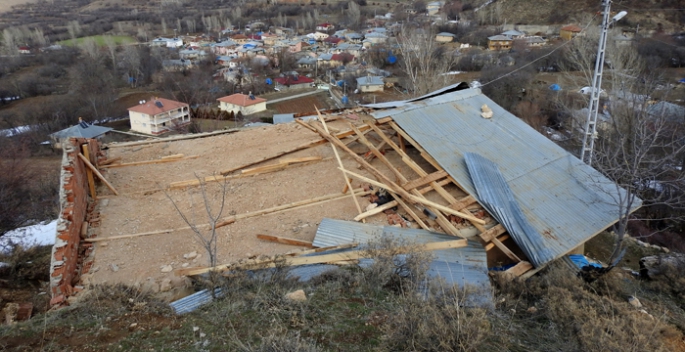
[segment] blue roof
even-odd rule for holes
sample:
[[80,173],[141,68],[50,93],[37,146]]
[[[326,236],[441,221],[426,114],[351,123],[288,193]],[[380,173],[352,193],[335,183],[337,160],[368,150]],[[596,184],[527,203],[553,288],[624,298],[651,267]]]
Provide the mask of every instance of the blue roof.
[[[545,247],[550,249],[552,258],[558,258],[585,242],[617,221],[619,208],[615,200],[619,195],[613,182],[541,134],[482,94],[479,89],[464,89],[441,94],[431,93],[421,100],[409,102],[384,103],[384,107],[397,107],[391,110],[384,110],[373,113],[376,118],[392,116],[393,120],[434,158],[465,190],[482,204],[465,163],[464,154],[477,153],[496,164],[530,225],[542,235]],[[480,117],[482,105],[486,105],[495,113],[491,119]],[[457,85],[444,88],[444,92],[459,89]],[[639,198],[634,205],[633,211],[642,206]]]
[[294,114],[292,113],[286,113],[284,114],[274,114],[273,117],[273,124],[276,124],[289,123],[294,121]]
[[357,80],[357,84],[358,86],[367,85],[382,85],[384,84],[383,79],[383,77],[379,76],[365,76],[355,79]]
[[72,137],[87,138],[95,138],[108,132],[112,130],[112,128],[95,125],[91,125],[84,122],[51,134],[52,137],[56,139],[63,139]]

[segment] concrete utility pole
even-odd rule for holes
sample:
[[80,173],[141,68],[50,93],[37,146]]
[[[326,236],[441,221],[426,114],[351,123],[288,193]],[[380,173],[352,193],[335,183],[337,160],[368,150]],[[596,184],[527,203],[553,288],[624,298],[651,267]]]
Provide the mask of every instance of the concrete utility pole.
[[600,35],[599,44],[592,84],[590,101],[588,109],[588,116],[585,124],[582,149],[581,150],[581,160],[590,165],[592,161],[595,140],[597,136],[596,126],[599,107],[599,103],[604,62],[605,60],[606,46],[609,26],[613,23],[624,17],[627,13],[623,11],[610,19],[610,10],[611,0],[603,0],[603,7],[604,5],[602,24],[602,30]]

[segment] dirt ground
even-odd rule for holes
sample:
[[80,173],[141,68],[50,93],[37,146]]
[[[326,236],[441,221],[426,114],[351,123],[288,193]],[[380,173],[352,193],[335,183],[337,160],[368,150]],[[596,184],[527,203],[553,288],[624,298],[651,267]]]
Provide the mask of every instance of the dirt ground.
[[[240,132],[198,139],[158,143],[145,146],[110,148],[107,152],[109,158],[121,157],[123,162],[152,160],[174,154],[195,155],[199,158],[166,163],[106,169],[105,176],[121,194],[99,200],[101,225],[90,232],[99,238],[186,227],[185,223],[169,198],[173,200],[191,224],[207,224],[208,220],[200,187],[178,190],[152,192],[166,187],[169,183],[213,175],[230,168],[239,166],[318,139],[317,134],[295,123],[249,129]],[[161,268],[170,264],[174,269],[209,265],[208,256],[200,241],[190,229],[167,233],[96,242],[93,267],[87,279],[89,283],[112,283],[141,284],[149,280],[159,281],[174,278],[174,272],[163,273]],[[308,156],[322,156],[322,161],[293,165],[283,171],[234,179],[228,181],[223,218],[327,195],[340,194],[345,184],[329,143],[284,156],[279,160]],[[304,208],[242,219],[232,224],[218,229],[218,263],[226,263],[257,255],[272,255],[301,249],[293,246],[261,241],[256,238],[257,234],[275,235],[311,241],[321,220],[325,217],[350,220],[359,213],[351,198],[345,198]],[[209,183],[206,187],[210,207],[214,216],[220,207],[222,190],[219,183]],[[401,164],[395,153],[386,153],[387,156],[409,180],[419,178],[411,169]],[[352,158],[341,152],[343,164],[349,169],[371,178]],[[371,224],[386,225],[388,221],[384,213],[366,219]],[[339,120],[329,124],[332,129],[347,130],[347,121]],[[375,159],[372,164],[387,175],[391,172]],[[455,186],[445,188],[459,198],[464,195]],[[194,251],[201,255],[194,259],[184,259],[184,255]],[[106,187],[99,186],[99,195],[112,194]],[[353,143],[349,146],[362,152],[367,151],[359,144]],[[362,209],[370,204],[367,198],[359,198]],[[426,195],[430,200],[439,201],[438,194]],[[276,164],[278,159],[258,165]],[[360,182],[352,181],[353,187],[361,187]],[[425,163],[421,166],[431,173],[430,167]]]
[[322,92],[322,93],[276,103],[268,107],[275,109],[280,113],[309,113],[315,111],[315,107],[321,110],[333,109],[336,108],[334,101],[329,96],[327,92]]

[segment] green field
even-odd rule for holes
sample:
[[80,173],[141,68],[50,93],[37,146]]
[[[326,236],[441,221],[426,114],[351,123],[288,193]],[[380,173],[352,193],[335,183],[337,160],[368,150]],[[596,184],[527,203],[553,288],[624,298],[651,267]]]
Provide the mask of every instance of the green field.
[[128,36],[119,36],[115,35],[115,36],[98,35],[96,36],[83,37],[79,38],[66,40],[58,42],[58,44],[68,46],[75,45],[73,44],[79,45],[83,43],[87,39],[93,39],[98,46],[102,46],[106,45],[106,38],[109,37],[118,45],[133,43],[138,42],[135,38]]

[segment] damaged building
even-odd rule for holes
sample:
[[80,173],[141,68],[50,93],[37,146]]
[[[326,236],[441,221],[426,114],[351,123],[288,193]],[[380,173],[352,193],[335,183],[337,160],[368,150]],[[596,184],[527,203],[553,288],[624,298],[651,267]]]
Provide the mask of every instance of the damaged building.
[[[459,83],[413,100],[368,105],[334,114],[319,115],[312,119],[270,126],[107,145],[84,139],[72,139],[64,154],[62,184],[62,208],[51,271],[52,304],[63,304],[76,292],[92,284],[122,283],[152,290],[172,301],[190,293],[183,289],[186,278],[213,270],[273,268],[277,259],[298,270],[302,279],[338,264],[365,260],[360,244],[382,235],[406,239],[435,254],[428,273],[455,285],[489,288],[488,271],[495,268],[517,277],[529,277],[553,261],[583,250],[583,244],[618,221],[617,188],[611,181],[484,96],[480,91]],[[216,260],[212,262],[198,234],[210,234],[214,228],[216,236]]]

